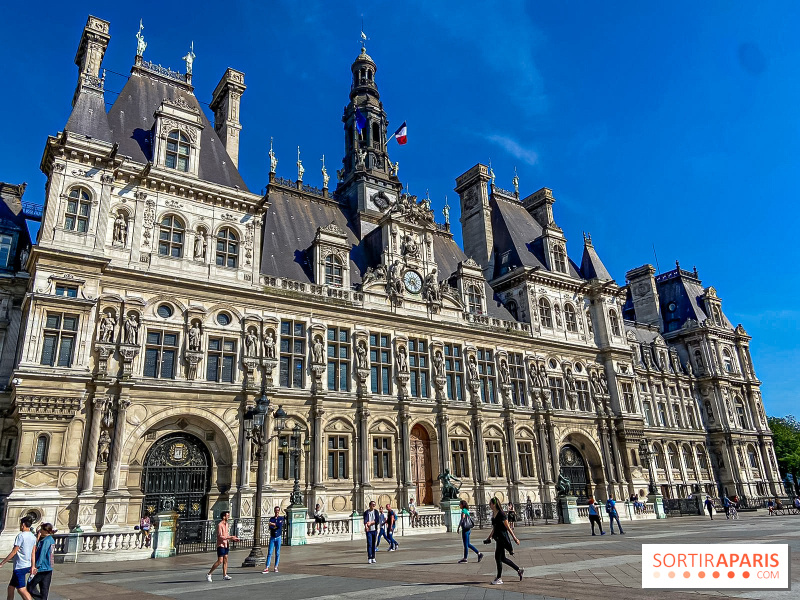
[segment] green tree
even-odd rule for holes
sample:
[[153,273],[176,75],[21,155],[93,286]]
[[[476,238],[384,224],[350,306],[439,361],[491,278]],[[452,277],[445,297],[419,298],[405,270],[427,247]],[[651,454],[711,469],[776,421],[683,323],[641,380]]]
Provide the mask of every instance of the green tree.
[[773,433],[774,448],[778,464],[783,477],[790,474],[796,487],[800,470],[800,424],[791,414],[784,417],[768,417],[769,426]]

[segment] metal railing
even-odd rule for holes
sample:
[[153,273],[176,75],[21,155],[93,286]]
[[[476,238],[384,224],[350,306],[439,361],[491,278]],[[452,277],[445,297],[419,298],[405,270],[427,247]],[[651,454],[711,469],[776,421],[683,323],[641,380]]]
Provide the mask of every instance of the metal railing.
[[[199,553],[212,551],[216,549],[216,536],[218,520],[178,520],[175,536],[175,548],[177,554]],[[239,538],[238,542],[230,541],[228,546],[231,550],[252,548],[254,529],[254,517],[245,518],[229,519],[229,533]],[[269,544],[269,519],[262,516],[261,525],[261,545],[265,547]],[[283,526],[283,543],[287,542],[288,538],[288,519]]]
[[[514,503],[514,520],[515,526],[532,526],[538,523],[540,524],[561,523],[561,514],[557,509],[557,504],[550,502],[533,502],[529,503]],[[472,511],[475,516],[476,524],[480,529],[491,528],[492,511],[488,504],[477,505]]]

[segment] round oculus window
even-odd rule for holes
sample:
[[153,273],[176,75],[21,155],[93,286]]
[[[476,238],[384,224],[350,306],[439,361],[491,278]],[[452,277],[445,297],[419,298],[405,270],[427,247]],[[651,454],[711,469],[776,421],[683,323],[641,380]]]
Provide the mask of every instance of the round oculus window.
[[667,306],[667,307],[670,312],[674,312],[676,310],[677,306],[675,302],[669,302]]
[[168,318],[172,316],[173,310],[168,304],[163,304],[158,307],[157,312],[158,315],[163,318]]
[[226,313],[219,313],[216,319],[218,324],[222,326],[226,326],[230,324],[231,320],[231,316]]

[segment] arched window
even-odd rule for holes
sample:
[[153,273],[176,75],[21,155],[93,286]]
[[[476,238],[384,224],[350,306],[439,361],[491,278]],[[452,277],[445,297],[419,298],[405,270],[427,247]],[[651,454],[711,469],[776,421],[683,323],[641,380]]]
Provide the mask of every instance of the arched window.
[[338,287],[342,287],[343,283],[343,267],[340,258],[330,253],[325,259],[325,284]]
[[733,361],[731,354],[727,348],[722,350],[724,368],[726,372],[732,373],[734,372]]
[[185,135],[175,130],[168,134],[165,161],[165,167],[185,172],[189,172],[189,164],[190,146],[188,138]]
[[47,465],[47,458],[49,442],[47,435],[40,435],[37,439],[35,455],[34,460],[34,464],[41,465]]
[[706,455],[704,450],[702,446],[698,446],[696,449],[697,462],[701,469],[708,472],[708,463]]
[[712,310],[713,314],[713,319],[715,323],[719,326],[722,326],[723,324],[720,308],[716,306],[714,306]]
[[232,228],[224,227],[217,233],[216,258],[216,265],[232,268],[238,267],[238,237],[236,233]]
[[657,469],[664,469],[664,458],[662,448],[658,445],[654,445],[653,449],[656,466]]
[[668,462],[671,469],[678,469],[679,467],[677,456],[674,448],[671,444],[667,449]]
[[172,216],[165,216],[160,223],[159,242],[159,246],[158,251],[159,255],[174,257],[179,258],[182,256],[185,228],[183,223],[178,217]]
[[553,250],[553,262],[554,270],[563,273],[567,273],[567,260],[565,248],[563,246],[556,244]]
[[567,303],[564,306],[564,316],[566,329],[570,332],[577,333],[578,329],[575,308],[571,304]]
[[519,320],[518,312],[519,313],[517,302],[513,300],[507,302],[506,307],[509,312],[515,320]]
[[468,310],[470,313],[479,315],[483,313],[482,300],[482,296],[479,289],[476,285],[468,285],[467,298]]
[[612,336],[621,336],[621,332],[619,320],[617,313],[612,309],[609,313],[609,317],[611,329]]
[[693,459],[691,450],[689,446],[684,445],[682,449],[683,458],[687,471],[694,471],[694,466]]
[[64,229],[84,233],[88,231],[89,218],[91,210],[91,201],[89,193],[85,188],[75,187],[70,190],[65,211]]
[[538,300],[540,319],[543,327],[552,328],[552,314],[550,304],[546,298],[543,297]]
[[742,429],[749,429],[748,423],[743,402],[738,396],[735,401],[735,405],[736,409],[737,417],[739,424]]
[[758,469],[759,467],[757,458],[755,450],[752,445],[748,447],[747,452],[748,456],[749,464],[752,469]]
[[373,147],[377,149],[381,149],[380,125],[376,122],[372,124],[372,143]]
[[637,452],[633,449],[630,450],[631,458],[631,465],[634,466],[638,466]]

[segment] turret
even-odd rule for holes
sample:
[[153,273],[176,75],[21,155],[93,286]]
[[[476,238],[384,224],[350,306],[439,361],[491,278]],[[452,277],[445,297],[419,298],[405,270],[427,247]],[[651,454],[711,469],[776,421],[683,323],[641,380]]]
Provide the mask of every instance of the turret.
[[81,91],[88,90],[102,95],[103,87],[103,78],[100,73],[103,58],[110,40],[109,27],[109,22],[90,15],[84,28],[75,58],[75,63],[79,69],[79,78],[73,99],[73,107]]

